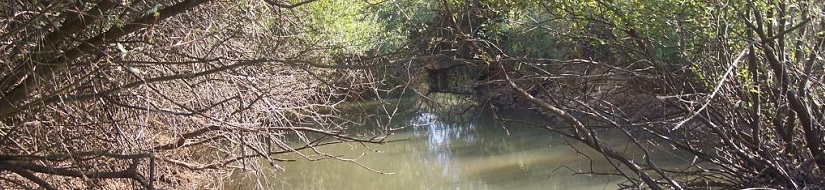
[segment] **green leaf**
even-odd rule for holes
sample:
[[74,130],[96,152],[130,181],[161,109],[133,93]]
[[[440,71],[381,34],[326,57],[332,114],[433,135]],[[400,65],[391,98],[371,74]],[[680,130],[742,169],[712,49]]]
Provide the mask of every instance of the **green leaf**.
[[159,17],[160,15],[159,10],[162,5],[161,4],[157,4],[152,8],[150,9],[145,12],[148,15],[154,15],[155,17]]

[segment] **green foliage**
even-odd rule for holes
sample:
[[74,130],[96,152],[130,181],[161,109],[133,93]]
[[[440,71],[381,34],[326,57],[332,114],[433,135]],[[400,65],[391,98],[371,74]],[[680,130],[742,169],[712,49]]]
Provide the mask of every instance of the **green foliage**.
[[321,0],[297,8],[305,14],[303,22],[306,24],[307,28],[308,41],[321,44],[322,45],[331,48],[332,53],[341,53],[345,54],[362,53],[374,49],[382,48],[386,46],[392,46],[398,43],[400,38],[397,32],[393,31],[385,31],[386,25],[379,14],[371,11],[369,2],[353,0]]
[[396,1],[390,1],[378,4],[369,7],[369,11],[377,15],[379,19],[383,22],[383,31],[392,36],[391,40],[385,40],[386,45],[379,49],[384,52],[401,48],[409,48],[405,45],[410,41],[433,27],[433,22],[439,18],[441,7],[438,1],[430,0],[398,0]]

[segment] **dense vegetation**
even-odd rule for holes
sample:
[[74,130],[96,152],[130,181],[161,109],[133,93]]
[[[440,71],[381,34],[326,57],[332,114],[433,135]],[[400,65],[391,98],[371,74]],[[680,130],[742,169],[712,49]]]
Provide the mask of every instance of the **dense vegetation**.
[[[239,173],[258,175],[262,164],[275,165],[283,160],[278,155],[303,149],[314,149],[314,155],[304,155],[309,160],[332,158],[351,161],[313,148],[340,142],[383,143],[387,128],[378,129],[373,137],[359,138],[346,132],[346,126],[360,123],[335,116],[340,102],[397,96],[408,90],[425,97],[432,91],[450,91],[455,73],[470,75],[462,78],[480,101],[494,108],[537,108],[568,123],[570,127],[540,126],[586,144],[615,166],[615,170],[590,173],[626,176],[625,188],[684,189],[767,187],[785,189],[815,189],[825,187],[825,120],[823,108],[823,55],[825,7],[815,1],[757,1],[753,2],[609,0],[580,1],[428,0],[356,1],[334,0],[285,1],[264,0],[220,1],[198,0],[169,1],[93,0],[52,1],[10,1],[0,6],[0,60],[3,66],[0,76],[0,187],[58,189],[71,187],[220,188],[224,180],[210,180]],[[660,168],[648,152],[664,148],[680,152],[693,163],[684,168]],[[621,131],[629,140],[627,150],[613,150],[599,138],[604,128]]]

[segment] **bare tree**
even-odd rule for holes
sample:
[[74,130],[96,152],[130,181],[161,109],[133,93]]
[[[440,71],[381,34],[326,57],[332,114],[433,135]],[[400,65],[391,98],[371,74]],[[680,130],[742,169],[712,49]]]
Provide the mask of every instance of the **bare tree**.
[[[595,6],[582,6],[601,11],[581,12],[576,5],[565,7],[549,3],[543,5],[547,11],[566,11],[557,15],[603,28],[611,35],[601,35],[592,32],[553,30],[551,35],[568,36],[605,43],[610,57],[599,59],[592,57],[565,60],[512,58],[499,61],[500,65],[515,63],[533,65],[529,70],[510,70],[499,66],[505,82],[521,96],[543,110],[557,115],[572,126],[569,130],[551,127],[547,128],[582,142],[603,154],[616,168],[612,173],[628,177],[627,188],[737,188],[766,187],[786,189],[814,189],[823,187],[823,157],[822,76],[822,15],[812,14],[824,8],[811,2],[767,1],[766,5],[750,3],[719,4],[712,2],[678,8],[667,23],[650,23],[655,16],[629,12],[635,4],[619,5],[606,1],[596,1]],[[663,167],[652,161],[651,147],[669,147],[680,152],[690,165],[681,169]],[[641,150],[640,157],[614,150],[604,144],[600,132],[604,128],[615,130],[629,139],[629,148]],[[660,25],[676,28],[676,35],[662,37],[653,32]],[[714,14],[709,18],[687,12],[691,8],[708,9]],[[656,52],[675,47],[675,53],[667,56]],[[680,46],[668,47],[665,40],[675,41]]]
[[[15,1],[0,4],[0,50],[2,66],[0,84],[0,132],[0,187],[58,189],[73,187],[104,187],[120,189],[130,184],[149,189],[162,188],[174,189],[219,187],[224,180],[213,180],[217,177],[227,177],[234,169],[259,170],[264,164],[275,166],[284,160],[277,155],[307,149],[302,155],[310,159],[348,159],[318,151],[317,146],[345,142],[382,143],[381,132],[374,138],[357,139],[346,132],[344,124],[351,121],[334,116],[335,108],[345,94],[329,83],[331,70],[312,67],[328,65],[320,62],[318,48],[303,38],[302,23],[286,11],[314,0],[294,4],[272,1],[243,1],[235,2],[200,0],[164,1],[99,0],[89,1]],[[350,78],[348,85],[374,85],[360,77]]]
[[[477,65],[490,65],[486,85],[510,90],[533,106],[562,119],[569,127],[547,126],[542,127],[581,142],[600,153],[615,169],[611,171],[590,171],[594,174],[622,175],[627,178],[624,188],[674,189],[697,188],[739,188],[762,187],[786,189],[815,189],[823,187],[823,123],[822,46],[824,42],[822,5],[807,1],[771,1],[747,3],[668,1],[658,3],[622,1],[593,1],[586,3],[571,1],[536,2],[538,15],[525,24],[530,31],[542,27],[544,34],[567,47],[547,47],[566,54],[558,59],[527,56],[477,35],[477,31],[458,24],[462,17],[472,11],[455,11],[448,2],[442,3],[451,31],[458,32],[454,36],[478,57],[464,62]],[[668,149],[682,158],[688,165],[678,168],[665,167],[655,161],[653,150]],[[617,150],[605,141],[605,136],[616,134],[628,139],[625,147]],[[502,7],[475,6],[476,9],[493,9]]]

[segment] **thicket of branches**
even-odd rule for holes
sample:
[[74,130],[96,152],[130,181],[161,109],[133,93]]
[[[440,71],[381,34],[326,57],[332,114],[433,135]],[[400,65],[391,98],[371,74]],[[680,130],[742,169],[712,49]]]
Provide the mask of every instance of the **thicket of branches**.
[[[577,4],[573,2],[555,1],[538,3],[550,17],[544,20],[562,27],[548,29],[546,34],[579,42],[579,55],[568,55],[559,60],[514,58],[500,61],[502,70],[508,64],[529,64],[535,66],[529,69],[503,71],[505,82],[536,106],[559,116],[572,126],[571,130],[547,127],[582,142],[603,154],[617,169],[608,173],[625,176],[629,179],[623,186],[629,188],[736,188],[767,187],[785,189],[815,189],[823,187],[825,164],[823,102],[823,58],[822,46],[825,41],[822,5],[811,1],[758,1],[749,3],[673,1],[652,2],[599,1],[589,4]],[[672,168],[653,161],[651,151],[670,149],[690,164],[686,167]],[[603,127],[618,131],[630,139],[624,149],[618,150],[601,140]],[[541,26],[535,22],[526,25]],[[642,152],[636,155],[624,152]]]
[[[257,171],[264,165],[277,166],[281,154],[332,143],[349,142],[382,142],[382,138],[357,139],[347,134],[342,125],[350,121],[333,116],[334,106],[348,96],[340,88],[368,89],[381,81],[372,80],[369,72],[334,74],[333,70],[312,67],[334,68],[319,58],[325,47],[306,40],[306,32],[300,18],[293,16],[292,9],[313,1],[291,4],[278,1],[239,1],[235,2],[200,0],[165,1],[98,0],[84,1],[36,1],[12,0],[0,4],[0,64],[0,74],[0,187],[11,188],[63,189],[73,187],[105,187],[119,189],[128,187],[183,189],[218,187],[224,182],[232,170]],[[321,152],[303,155],[310,159],[348,159]]]
[[[825,167],[822,46],[825,41],[823,4],[812,1],[707,2],[674,0],[658,1],[509,1],[487,0],[455,1],[397,1],[358,10],[375,10],[388,18],[403,18],[380,27],[393,35],[407,34],[409,56],[420,57],[392,60],[345,51],[332,51],[320,41],[329,37],[305,23],[335,24],[336,20],[323,17],[304,20],[307,14],[293,8],[310,5],[314,0],[295,3],[247,0],[234,2],[199,0],[163,1],[32,1],[14,0],[0,5],[0,63],[0,151],[0,187],[58,189],[81,186],[121,188],[128,184],[145,188],[192,188],[217,187],[226,181],[212,178],[229,176],[230,169],[259,170],[263,164],[278,165],[280,154],[309,148],[309,159],[329,158],[354,161],[317,151],[314,146],[344,142],[383,142],[381,138],[358,139],[348,135],[343,124],[353,122],[333,116],[335,104],[371,93],[377,96],[395,93],[399,89],[389,89],[416,71],[391,68],[393,64],[446,60],[486,68],[480,90],[502,90],[490,96],[516,96],[566,121],[572,127],[541,126],[580,141],[601,153],[617,169],[590,173],[627,176],[623,187],[661,189],[771,187],[785,189],[822,188]],[[677,168],[664,167],[654,161],[652,152],[670,148],[684,158],[690,166]],[[629,140],[625,149],[614,149],[602,139],[605,130],[618,131]],[[408,6],[427,2],[423,14],[413,14]],[[334,4],[327,2],[314,8],[323,9]],[[353,39],[337,39],[337,45]],[[326,52],[341,54],[332,59]]]
[[[625,188],[674,189],[739,188],[762,187],[785,189],[816,189],[825,187],[825,151],[823,147],[825,124],[823,116],[823,55],[822,46],[825,41],[823,5],[814,1],[703,2],[674,0],[670,1],[517,1],[471,1],[458,5],[442,0],[443,26],[453,32],[451,40],[472,52],[466,63],[489,67],[489,76],[483,85],[503,85],[534,106],[563,119],[571,127],[541,126],[579,141],[596,150],[616,168],[611,171],[590,171],[586,173],[626,176],[628,180],[620,185]],[[687,166],[666,167],[656,161],[654,151],[665,151],[680,156]],[[616,134],[604,130],[617,131],[630,140],[619,149],[603,140],[605,135]],[[462,24],[466,19],[488,16],[476,25]],[[508,19],[508,26],[497,28],[495,20]],[[504,93],[492,93],[494,99]]]

